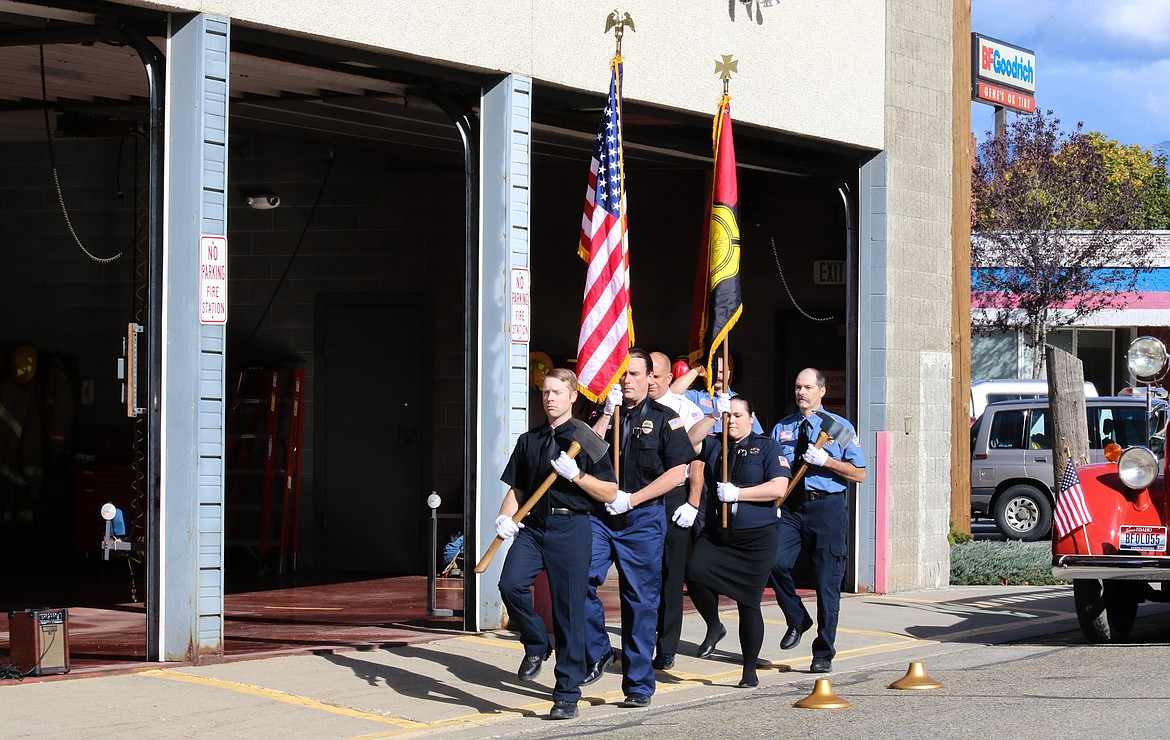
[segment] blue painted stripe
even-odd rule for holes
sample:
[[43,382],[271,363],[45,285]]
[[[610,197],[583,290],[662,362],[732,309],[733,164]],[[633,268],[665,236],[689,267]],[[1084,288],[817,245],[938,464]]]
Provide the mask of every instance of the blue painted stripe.
[[[1137,292],[1170,292],[1170,267],[1159,267],[1139,275],[1133,291]],[[1006,275],[1009,271],[1005,268],[984,268],[973,270],[972,281],[972,290],[979,291],[989,289],[983,283],[981,276],[986,275]],[[1109,268],[1094,271],[1103,277],[1096,281],[1100,287],[1108,287],[1111,283],[1116,285],[1116,276],[1119,271],[1129,272],[1128,268]]]

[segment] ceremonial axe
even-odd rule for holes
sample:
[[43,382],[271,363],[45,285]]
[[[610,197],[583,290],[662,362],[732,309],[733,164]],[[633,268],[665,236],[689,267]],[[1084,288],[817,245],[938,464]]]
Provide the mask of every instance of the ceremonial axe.
[[[567,456],[571,459],[576,457],[583,449],[591,461],[596,462],[607,455],[609,446],[588,424],[578,418],[571,418],[569,422],[573,425],[573,440],[567,451]],[[529,496],[512,517],[513,522],[519,524],[545,494],[554,482],[558,474],[553,470],[546,478],[536,491]],[[475,573],[482,574],[487,568],[504,539],[497,535],[474,569]]]
[[[815,414],[821,421],[821,427],[813,448],[820,449],[831,440],[838,442],[843,449],[852,442],[855,436],[855,432],[833,416],[819,409]],[[807,470],[808,464],[802,461],[801,465],[789,482],[787,489],[790,493]],[[777,506],[782,502],[778,499]]]

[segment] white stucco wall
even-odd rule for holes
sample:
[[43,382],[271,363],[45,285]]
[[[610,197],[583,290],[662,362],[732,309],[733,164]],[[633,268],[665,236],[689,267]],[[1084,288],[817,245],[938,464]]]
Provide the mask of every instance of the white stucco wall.
[[[737,0],[628,0],[620,9],[631,14],[637,31],[624,34],[626,99],[711,114],[722,91],[714,62],[726,53],[737,58],[739,71],[731,86],[735,119],[808,137],[877,150],[883,146],[886,3],[882,0],[826,0],[785,3],[753,13]],[[544,82],[602,93],[615,40],[603,30],[612,5],[548,0],[521,2],[420,3],[403,0],[350,0],[343,4],[306,0],[223,0],[162,2],[131,0],[130,5],[223,14],[241,23],[475,69],[517,73]]]

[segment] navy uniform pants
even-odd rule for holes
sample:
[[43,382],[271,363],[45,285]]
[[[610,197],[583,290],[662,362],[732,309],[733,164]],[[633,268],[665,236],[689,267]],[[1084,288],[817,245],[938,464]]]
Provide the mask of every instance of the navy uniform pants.
[[662,504],[633,509],[627,515],[627,527],[615,531],[600,519],[592,516],[593,536],[592,561],[589,568],[589,584],[586,608],[588,628],[586,649],[590,663],[596,662],[611,650],[610,639],[605,627],[604,607],[596,591],[606,580],[611,564],[617,564],[621,610],[623,689],[625,694],[653,695],[656,686],[654,670],[652,665],[662,578],[662,556],[666,519]]
[[692,528],[681,528],[669,520],[676,508],[687,502],[688,492],[685,487],[670,492],[664,496],[666,521],[665,541],[662,556],[662,584],[657,627],[657,654],[662,655],[677,654],[683,620],[683,596],[687,554],[692,538]]
[[810,617],[797,594],[792,572],[801,550],[809,554],[814,574],[817,599],[817,636],[812,645],[812,657],[832,659],[835,655],[835,638],[839,615],[840,592],[847,561],[848,514],[845,494],[839,492],[817,500],[805,500],[790,506],[784,505],[778,527],[778,548],[770,580],[789,627],[798,627]]
[[526,655],[545,655],[551,647],[544,621],[534,610],[531,586],[541,570],[546,571],[552,606],[556,651],[554,701],[578,702],[581,693],[579,684],[586,674],[586,603],[592,542],[589,513],[569,516],[550,516],[543,525],[526,526],[519,531],[508,552],[501,574],[499,589],[511,619],[519,630]]

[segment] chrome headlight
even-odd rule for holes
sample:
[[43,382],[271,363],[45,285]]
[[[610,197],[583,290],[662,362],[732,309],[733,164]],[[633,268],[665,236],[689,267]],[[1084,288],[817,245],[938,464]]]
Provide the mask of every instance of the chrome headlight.
[[1118,474],[1123,484],[1135,490],[1145,489],[1156,480],[1158,473],[1158,459],[1152,451],[1144,447],[1131,447],[1123,452],[1118,463]]
[[1126,355],[1128,368],[1133,375],[1139,378],[1150,378],[1158,375],[1167,365],[1168,357],[1166,348],[1162,342],[1156,338],[1147,336],[1137,337],[1131,344]]

